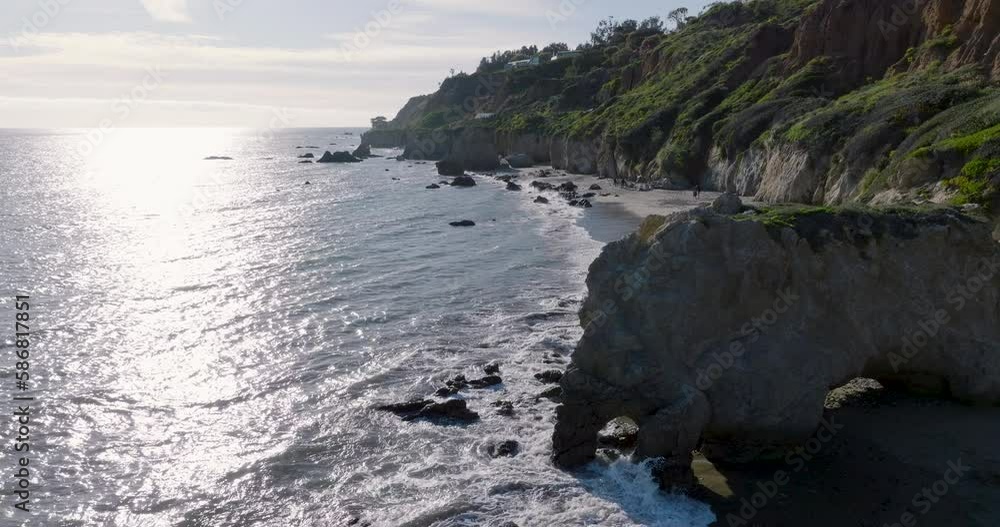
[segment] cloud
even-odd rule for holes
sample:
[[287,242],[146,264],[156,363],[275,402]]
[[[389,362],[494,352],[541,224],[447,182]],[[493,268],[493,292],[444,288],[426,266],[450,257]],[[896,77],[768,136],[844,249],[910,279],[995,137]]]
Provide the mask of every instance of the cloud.
[[520,17],[534,17],[543,16],[546,10],[558,5],[559,0],[482,0],[478,1],[458,0],[411,0],[414,5],[429,8],[439,12],[448,13],[466,13]]
[[191,22],[187,7],[187,0],[141,0],[144,7],[155,20],[166,22]]

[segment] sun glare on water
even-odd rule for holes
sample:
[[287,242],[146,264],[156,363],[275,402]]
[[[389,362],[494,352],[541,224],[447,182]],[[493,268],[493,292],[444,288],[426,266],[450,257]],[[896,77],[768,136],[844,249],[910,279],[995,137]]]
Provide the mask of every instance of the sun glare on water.
[[103,137],[86,158],[86,167],[82,174],[109,206],[142,214],[174,215],[189,211],[197,205],[198,189],[211,184],[216,166],[204,158],[231,147],[234,131],[227,129],[123,129]]

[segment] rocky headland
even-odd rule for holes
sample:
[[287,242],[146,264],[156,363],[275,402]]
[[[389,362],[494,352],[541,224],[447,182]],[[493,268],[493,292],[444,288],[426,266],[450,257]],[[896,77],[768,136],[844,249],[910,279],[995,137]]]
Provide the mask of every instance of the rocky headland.
[[887,386],[982,404],[1000,404],[1000,247],[991,237],[989,224],[949,210],[881,212],[800,207],[744,211],[737,198],[723,196],[714,205],[664,217],[651,216],[636,234],[608,245],[589,270],[587,299],[580,313],[585,332],[562,383],[564,404],[559,409],[552,455],[556,463],[570,468],[594,458],[599,431],[611,420],[625,415],[640,425],[636,454],[641,458],[663,458],[665,485],[692,486],[691,452],[698,449],[711,460],[746,462],[783,456],[787,450],[804,443],[821,423],[825,399],[830,390],[857,378],[873,378]]
[[[468,170],[495,170],[500,155],[519,163],[547,164],[572,172],[644,183],[663,188],[733,191],[762,202],[792,202],[829,205],[848,204],[942,203],[996,210],[1000,178],[1000,4],[995,0],[853,0],[755,0],[747,2],[717,3],[669,31],[663,25],[622,22],[600,28],[575,58],[548,61],[545,49],[525,48],[486,57],[477,72],[447,78],[436,93],[413,98],[385,128],[368,132],[363,140],[372,146],[404,148],[406,159],[449,160]],[[537,67],[504,72],[504,63],[534,52],[543,60]]]
[[[651,215],[633,235],[608,245],[589,270],[587,298],[579,314],[584,331],[567,370],[539,371],[536,380],[553,385],[541,397],[559,402],[552,446],[552,462],[569,470],[597,459],[655,460],[654,471],[664,488],[691,492],[714,504],[721,525],[907,525],[916,510],[937,524],[955,517],[972,526],[999,522],[1000,454],[974,435],[1000,421],[1000,193],[1000,0],[755,0],[712,4],[701,15],[676,20],[676,27],[608,22],[569,60],[544,60],[534,68],[504,71],[505,62],[544,50],[523,48],[485,58],[477,72],[448,77],[437,92],[413,98],[387,126],[364,134],[361,147],[403,148],[401,159],[436,161],[439,175],[455,178],[451,186],[475,185],[468,171],[489,172],[510,190],[531,193],[536,206],[610,204]],[[973,476],[931,512],[921,511],[909,488],[935,473],[951,453],[974,462]],[[799,471],[791,453],[809,458],[814,475],[764,497],[779,507],[746,506],[782,460]],[[665,216],[679,193],[643,192],[654,189],[702,191],[713,202]],[[801,453],[822,436],[821,452]],[[893,419],[907,435],[894,435]],[[976,509],[964,514],[958,502]]]

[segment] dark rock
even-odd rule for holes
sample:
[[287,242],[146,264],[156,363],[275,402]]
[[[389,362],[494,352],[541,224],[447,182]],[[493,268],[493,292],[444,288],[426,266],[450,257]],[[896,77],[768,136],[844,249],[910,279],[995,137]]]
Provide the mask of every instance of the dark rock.
[[578,205],[578,201],[574,199],[575,200],[571,200],[567,203],[571,206],[576,206]]
[[373,157],[372,153],[371,155],[370,145],[363,143],[350,154],[359,159],[364,159]]
[[531,183],[531,187],[532,187],[540,191],[549,191],[554,189],[554,186],[550,183],[538,181],[536,180]]
[[483,371],[489,375],[496,375],[500,373],[500,364],[497,362],[492,362],[487,364],[483,367]]
[[521,191],[523,187],[512,182],[508,182],[506,186],[506,190],[511,191]]
[[440,189],[441,187],[439,185],[435,184],[431,184],[424,188],[429,189]]
[[551,384],[558,383],[561,379],[563,375],[563,372],[559,370],[548,370],[543,372],[537,373],[533,376],[538,380],[547,384]]
[[503,382],[501,377],[497,375],[489,375],[480,379],[476,379],[469,381],[469,386],[473,388],[480,389],[494,386],[499,385]]
[[298,156],[298,158],[303,159],[314,159],[315,157],[316,156],[312,153],[307,153],[300,156]]
[[518,442],[513,440],[506,440],[489,445],[487,451],[491,458],[508,457],[514,457],[518,454],[520,446]]
[[575,192],[578,188],[576,184],[570,181],[568,181],[561,184],[557,187],[557,190],[567,192]]
[[405,416],[403,421],[411,421],[421,419],[425,419],[433,421],[440,420],[451,420],[465,422],[471,422],[479,419],[479,414],[468,409],[466,401],[458,399],[452,399],[439,403],[433,402],[425,406],[414,414]]
[[620,418],[616,418],[607,424],[607,426],[598,433],[598,444],[604,446],[618,448],[630,448],[635,445],[638,437],[639,429],[631,420]]
[[515,412],[514,406],[512,402],[508,401],[500,400],[502,401],[496,401],[491,405],[497,408],[497,414],[503,416],[512,416]]
[[302,160],[304,161],[300,161],[299,164],[311,164],[314,162],[311,160]]
[[333,153],[326,151],[323,155],[317,162],[320,163],[357,163],[362,161],[345,151],[340,151]]
[[714,212],[725,215],[732,215],[739,214],[742,210],[743,204],[739,196],[733,193],[727,192],[715,199],[711,205],[711,208]]
[[563,392],[561,386],[554,386],[543,391],[536,397],[539,399],[547,399],[558,402],[561,400]]
[[472,227],[476,225],[476,223],[470,220],[460,220],[462,221],[458,221],[449,223],[451,226],[456,227]]
[[549,202],[550,201],[546,198],[541,196],[537,196],[533,203],[548,204]]
[[517,177],[516,175],[499,175],[501,176],[496,176],[496,179],[505,183],[509,183]]
[[304,185],[311,185],[311,183],[309,181],[305,181]]
[[591,208],[593,207],[592,203],[588,200],[587,199],[583,199],[578,202],[577,205],[583,208]]
[[399,415],[404,415],[418,412],[428,405],[434,403],[434,401],[420,399],[422,400],[414,400],[406,402],[377,406],[375,409],[379,411],[383,411],[393,413]]
[[596,193],[592,192],[587,192],[589,193],[584,193],[581,197],[584,199],[588,199],[592,198],[596,196]]
[[589,187],[589,190],[594,191],[598,191],[602,190],[602,187],[598,184],[594,184]]
[[438,183],[441,185],[450,185],[450,182],[443,180]]
[[445,160],[436,163],[436,165],[439,175],[448,176],[460,176],[464,174],[464,164],[460,162]]
[[465,175],[461,175],[455,178],[450,184],[451,186],[460,187],[471,187],[476,186],[476,182],[471,176]]

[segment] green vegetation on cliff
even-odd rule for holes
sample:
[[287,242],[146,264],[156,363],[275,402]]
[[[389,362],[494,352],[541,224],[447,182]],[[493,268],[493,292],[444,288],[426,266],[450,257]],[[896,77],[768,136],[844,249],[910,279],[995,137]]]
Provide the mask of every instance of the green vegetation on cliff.
[[[722,188],[738,173],[742,191],[753,193],[770,178],[766,199],[838,203],[855,200],[921,199],[946,193],[954,203],[989,207],[996,202],[1000,153],[1000,86],[986,67],[995,51],[975,49],[977,36],[954,28],[971,26],[939,17],[938,25],[915,16],[922,42],[900,33],[899,42],[877,43],[898,37],[893,33],[873,33],[856,22],[876,15],[855,12],[872,6],[847,6],[836,0],[752,0],[713,4],[695,18],[672,14],[675,28],[669,30],[655,17],[643,22],[606,20],[572,58],[549,59],[569,47],[557,42],[541,49],[531,46],[486,57],[477,72],[447,78],[436,93],[409,106],[406,120],[393,124],[426,131],[444,128],[487,127],[503,134],[578,139],[597,145],[598,170],[637,180],[668,180],[678,185],[700,182]],[[506,60],[539,57],[538,66],[504,70]],[[931,0],[920,8],[932,11],[941,0]],[[849,45],[856,41],[869,41],[868,48]],[[984,32],[992,31],[985,21],[976,21]],[[952,16],[968,16],[959,8]]]

